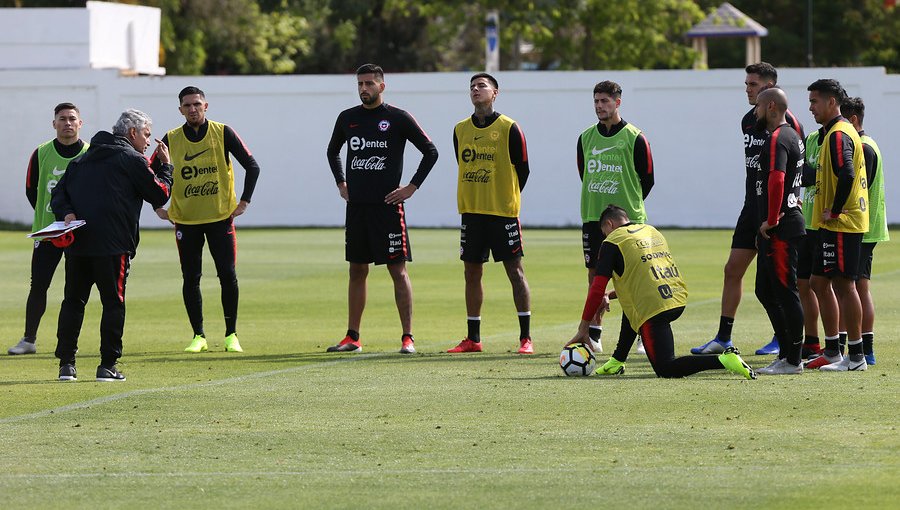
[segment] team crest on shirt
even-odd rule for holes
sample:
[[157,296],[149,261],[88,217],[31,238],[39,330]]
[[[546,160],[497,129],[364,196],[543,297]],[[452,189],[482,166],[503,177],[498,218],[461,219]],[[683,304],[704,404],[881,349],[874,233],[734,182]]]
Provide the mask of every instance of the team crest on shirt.
[[378,124],[378,129],[383,132],[386,132],[390,127],[390,123],[389,121],[385,119],[386,120],[381,120]]
[[492,141],[496,141],[499,140],[500,135],[499,131],[491,131],[490,133],[490,137]]

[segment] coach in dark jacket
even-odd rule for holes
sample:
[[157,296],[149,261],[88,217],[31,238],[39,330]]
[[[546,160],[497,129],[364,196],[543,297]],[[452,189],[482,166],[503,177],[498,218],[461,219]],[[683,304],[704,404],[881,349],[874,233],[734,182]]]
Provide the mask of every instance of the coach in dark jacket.
[[66,283],[58,326],[56,356],[60,361],[59,380],[76,380],[75,355],[85,307],[93,285],[97,286],[103,308],[100,326],[100,342],[101,362],[96,375],[98,381],[124,381],[125,377],[115,366],[122,353],[122,340],[125,318],[125,286],[131,259],[135,256],[139,234],[139,219],[143,201],[147,201],[155,208],[161,207],[169,198],[172,181],[172,171],[167,147],[157,139],[156,157],[164,164],[154,174],[143,154],[150,142],[152,121],[148,115],[137,110],[127,110],[121,114],[111,133],[101,130],[91,140],[91,146],[87,152],[70,163],[65,174],[52,192],[51,207],[56,217],[68,223],[76,219],[85,220],[85,225],[75,231],[74,240],[66,249]]

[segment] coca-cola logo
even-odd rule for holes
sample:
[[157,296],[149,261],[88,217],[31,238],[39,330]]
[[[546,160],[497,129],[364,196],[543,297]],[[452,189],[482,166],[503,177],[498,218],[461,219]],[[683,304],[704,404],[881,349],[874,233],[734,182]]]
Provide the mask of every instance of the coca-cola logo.
[[209,181],[200,185],[186,184],[184,194],[185,197],[207,196],[218,194],[219,187],[217,181]]
[[491,170],[485,169],[479,169],[477,170],[464,172],[462,182],[478,182],[485,183],[490,182],[491,178]]
[[608,194],[614,194],[618,192],[618,181],[612,180],[605,180],[590,183],[588,187],[588,191],[590,192]]
[[351,159],[350,170],[383,170],[385,166],[387,157],[381,156],[374,156],[367,158],[358,158],[355,156]]

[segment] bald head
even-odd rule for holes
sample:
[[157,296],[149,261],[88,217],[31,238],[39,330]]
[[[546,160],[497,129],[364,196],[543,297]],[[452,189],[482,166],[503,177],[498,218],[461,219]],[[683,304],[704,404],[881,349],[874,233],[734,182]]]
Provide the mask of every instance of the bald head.
[[757,128],[761,130],[765,129],[770,131],[780,125],[786,122],[787,98],[783,90],[774,87],[761,91],[758,95],[755,109],[755,113],[757,120]]
[[786,113],[788,106],[787,97],[783,90],[779,88],[770,88],[763,91],[758,95],[757,104],[762,103],[766,104],[771,103],[774,108],[778,113],[782,114]]

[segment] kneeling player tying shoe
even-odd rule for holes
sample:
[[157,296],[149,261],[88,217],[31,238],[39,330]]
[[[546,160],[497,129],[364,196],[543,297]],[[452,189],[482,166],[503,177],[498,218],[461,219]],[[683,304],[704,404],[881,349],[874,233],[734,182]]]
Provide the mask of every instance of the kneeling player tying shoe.
[[[632,224],[623,208],[610,204],[599,219],[601,229],[606,237],[601,246],[597,260],[597,271],[589,292],[577,333],[567,344],[582,343],[590,347],[588,328],[591,320],[600,306],[609,307],[609,298],[618,298],[623,309],[622,324],[619,341],[611,359],[595,372],[601,375],[623,374],[628,353],[639,330],[649,359],[657,376],[668,378],[683,377],[702,371],[724,368],[747,379],[756,379],[756,373],[741,359],[737,350],[732,347],[717,356],[674,356],[674,340],[670,324],[683,313],[687,298],[687,290],[664,237],[653,227],[647,224]],[[610,279],[615,283],[615,291],[605,292]]]

